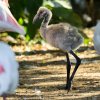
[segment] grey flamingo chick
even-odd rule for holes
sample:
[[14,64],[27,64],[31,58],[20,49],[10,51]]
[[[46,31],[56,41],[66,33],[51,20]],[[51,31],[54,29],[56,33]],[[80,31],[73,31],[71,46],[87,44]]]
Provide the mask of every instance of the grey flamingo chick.
[[[76,72],[78,68],[81,63],[81,59],[72,51],[77,48],[78,48],[81,43],[82,45],[83,40],[82,36],[79,34],[76,28],[72,26],[67,23],[63,23],[48,25],[50,20],[52,16],[52,12],[48,9],[45,7],[40,7],[38,11],[37,12],[37,13],[34,18],[33,21],[34,22],[39,19],[43,19],[40,29],[41,36],[50,44],[55,47],[60,49],[65,52],[65,53],[67,60],[67,78],[66,89],[68,89],[68,92],[70,90],[72,81]],[[70,75],[71,64],[70,61],[68,53],[69,53],[74,56],[76,60],[76,64],[73,73],[72,71],[72,75]]]

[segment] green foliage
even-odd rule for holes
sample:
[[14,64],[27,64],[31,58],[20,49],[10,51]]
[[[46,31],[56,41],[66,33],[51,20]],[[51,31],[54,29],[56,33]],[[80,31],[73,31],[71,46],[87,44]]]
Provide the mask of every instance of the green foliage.
[[[54,16],[53,19],[53,20],[58,19],[58,21],[63,22],[65,22],[70,23],[70,24],[75,26],[78,27],[82,26],[82,23],[80,18],[78,17],[80,16],[78,16],[70,9],[59,7],[55,8],[53,8],[52,11],[54,15],[52,16]],[[76,20],[77,19],[79,20]]]
[[[10,5],[10,9],[14,16],[18,21],[20,24],[24,26],[27,33],[26,36],[26,41],[28,41],[34,38],[35,36],[38,32],[38,30],[40,26],[40,22],[38,22],[34,24],[32,24],[32,22],[33,18],[37,11],[40,6],[46,6],[48,8],[52,11],[53,15],[52,19],[50,23],[66,22],[67,22],[75,26],[80,27],[82,26],[82,23],[79,17],[80,16],[78,16],[74,13],[69,5],[68,0],[9,0]],[[18,36],[15,34],[11,34],[9,35]]]
[[89,38],[85,38],[84,41],[84,45],[88,46],[86,45],[88,45],[93,41]]
[[[27,33],[26,36],[26,41],[28,41],[33,38],[34,38],[35,34],[37,33],[38,25],[36,25],[38,24],[34,25],[32,23],[33,18],[37,11],[40,6],[42,5],[43,1],[44,0],[9,0],[10,5],[10,9],[14,16],[18,21],[20,24],[24,26]],[[15,36],[17,35],[11,34],[9,34]]]

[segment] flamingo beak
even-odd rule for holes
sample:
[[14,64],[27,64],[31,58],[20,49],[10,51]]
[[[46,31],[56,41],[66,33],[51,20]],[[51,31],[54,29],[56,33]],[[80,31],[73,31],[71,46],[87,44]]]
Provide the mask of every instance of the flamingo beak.
[[11,10],[7,7],[9,7],[8,0],[0,0],[0,32],[8,31],[15,32],[16,32],[22,35],[25,35],[26,32],[25,32],[24,28],[20,25],[18,23],[10,11]]
[[39,21],[39,18],[36,14],[33,19],[33,25],[38,19]]

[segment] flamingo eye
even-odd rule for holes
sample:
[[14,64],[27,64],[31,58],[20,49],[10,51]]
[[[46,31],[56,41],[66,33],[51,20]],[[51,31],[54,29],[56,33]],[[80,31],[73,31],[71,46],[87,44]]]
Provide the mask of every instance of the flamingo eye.
[[41,16],[43,12],[44,11],[40,11],[39,14],[39,16]]
[[1,74],[5,71],[3,66],[1,64],[0,66],[0,74]]

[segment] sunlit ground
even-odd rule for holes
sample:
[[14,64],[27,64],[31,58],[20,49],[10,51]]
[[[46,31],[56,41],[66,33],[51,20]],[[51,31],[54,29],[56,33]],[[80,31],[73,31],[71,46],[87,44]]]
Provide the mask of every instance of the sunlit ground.
[[[95,51],[92,46],[91,48],[84,47],[82,46],[78,51],[77,55],[81,58],[82,58],[82,63],[77,72],[74,79],[72,89],[68,94],[66,88],[65,90],[66,78],[66,61],[64,53],[59,50],[53,49],[54,48],[48,50],[47,48],[47,51],[44,50],[45,46],[43,48],[43,46],[35,45],[34,47],[36,46],[36,51],[33,47],[33,50],[26,52],[28,51],[23,51],[24,49],[24,47],[18,46],[14,46],[13,48],[16,53],[16,57],[18,61],[20,64],[19,73],[20,71],[20,79],[19,86],[17,89],[15,94],[13,95],[8,96],[9,99],[8,100],[16,99],[17,100],[50,100],[69,100],[67,99],[74,100],[99,100],[100,98],[100,60],[99,56],[95,53]],[[72,63],[73,66],[71,71],[73,70],[75,63],[75,61],[72,56],[70,56]],[[20,50],[20,52],[16,52],[18,51],[19,48]],[[41,47],[41,50],[37,50],[40,49]]]

